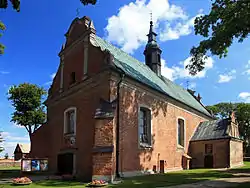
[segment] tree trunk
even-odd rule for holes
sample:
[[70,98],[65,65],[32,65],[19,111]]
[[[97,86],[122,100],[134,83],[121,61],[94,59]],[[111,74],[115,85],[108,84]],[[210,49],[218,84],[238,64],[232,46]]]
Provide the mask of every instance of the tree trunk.
[[29,125],[24,127],[26,128],[26,129],[29,135],[30,143],[30,150],[29,157],[31,157],[31,152],[32,154],[31,150],[32,152],[32,137],[31,139],[32,135],[32,127]]

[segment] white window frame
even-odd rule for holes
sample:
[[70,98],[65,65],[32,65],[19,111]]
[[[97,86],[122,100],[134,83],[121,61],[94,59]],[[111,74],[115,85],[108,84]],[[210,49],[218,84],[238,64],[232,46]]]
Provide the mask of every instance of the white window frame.
[[76,127],[77,113],[77,108],[75,107],[69,107],[71,108],[67,108],[64,112],[64,129],[63,133],[65,134],[69,134],[65,131],[67,131],[67,113],[70,111],[74,111],[74,123],[75,121],[74,128],[74,133],[70,134],[71,135],[76,135]]
[[144,147],[141,145],[139,131],[140,118],[139,116],[141,108],[148,109],[150,112],[150,119],[151,117],[150,126],[150,143],[147,144],[149,145],[147,146],[152,147],[153,133],[153,121],[152,110],[149,106],[141,104],[139,105],[138,106],[138,110],[137,114],[138,116],[138,122],[137,126],[138,125],[137,129],[138,145],[139,148]]
[[[186,144],[186,122],[185,118],[181,117],[177,117],[176,124],[176,140],[177,148],[185,148]],[[178,134],[179,136],[178,131],[179,131],[178,126],[178,120],[180,119],[184,121],[184,146],[179,145],[178,140]]]

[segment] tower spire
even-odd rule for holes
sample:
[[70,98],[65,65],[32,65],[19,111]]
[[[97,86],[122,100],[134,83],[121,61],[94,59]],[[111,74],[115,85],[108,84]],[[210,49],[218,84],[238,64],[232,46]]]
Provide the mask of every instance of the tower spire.
[[148,40],[148,42],[145,48],[144,52],[146,65],[148,65],[152,71],[153,71],[159,76],[161,76],[161,52],[162,52],[158,44],[157,43],[156,38],[157,34],[155,33],[153,29],[153,25],[152,12],[150,14],[150,24],[149,33],[147,34]]

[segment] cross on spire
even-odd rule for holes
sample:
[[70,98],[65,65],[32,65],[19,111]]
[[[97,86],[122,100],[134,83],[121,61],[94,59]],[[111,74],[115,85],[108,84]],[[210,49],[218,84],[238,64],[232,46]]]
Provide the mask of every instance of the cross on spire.
[[150,13],[150,21],[152,22],[153,21],[152,14],[152,10]]
[[187,79],[186,84],[187,89],[189,89],[189,79],[188,81]]

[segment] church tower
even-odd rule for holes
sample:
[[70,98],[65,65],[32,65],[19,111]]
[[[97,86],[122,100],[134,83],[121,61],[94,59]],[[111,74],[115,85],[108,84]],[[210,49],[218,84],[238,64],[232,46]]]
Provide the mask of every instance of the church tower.
[[150,67],[150,69],[154,72],[159,76],[161,76],[161,54],[162,52],[158,44],[157,43],[156,38],[157,34],[153,31],[153,22],[151,19],[150,23],[150,27],[148,37],[148,41],[144,51],[146,65]]

